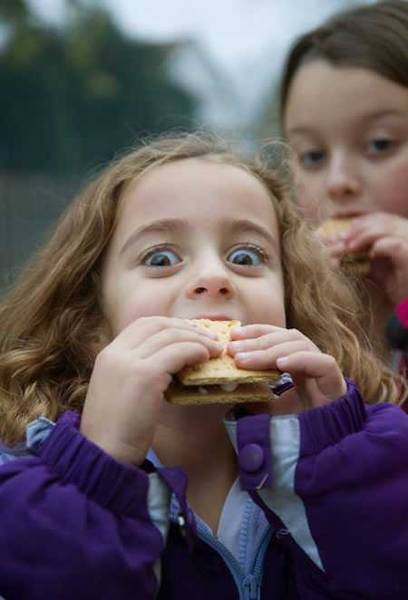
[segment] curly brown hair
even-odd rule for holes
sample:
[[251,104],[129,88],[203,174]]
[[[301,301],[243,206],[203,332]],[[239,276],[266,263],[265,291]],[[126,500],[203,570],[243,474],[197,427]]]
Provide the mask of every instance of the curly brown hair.
[[101,264],[116,224],[117,210],[125,186],[152,169],[169,162],[195,157],[238,166],[259,179],[268,190],[277,213],[280,229],[288,327],[295,327],[312,339],[321,350],[334,355],[345,374],[357,382],[366,400],[372,402],[386,399],[392,402],[397,401],[397,390],[391,374],[372,350],[370,340],[359,324],[360,306],[356,295],[346,279],[331,270],[320,243],[311,232],[292,201],[290,175],[284,153],[274,151],[280,146],[271,145],[272,152],[262,152],[253,158],[248,158],[223,141],[211,135],[198,133],[159,138],[145,143],[116,160],[91,182],[66,210],[49,241],[33,258],[0,306],[0,438],[8,445],[22,439],[26,425],[40,414],[54,420],[66,409],[82,410],[96,354],[103,346],[103,333],[106,324],[99,300]]

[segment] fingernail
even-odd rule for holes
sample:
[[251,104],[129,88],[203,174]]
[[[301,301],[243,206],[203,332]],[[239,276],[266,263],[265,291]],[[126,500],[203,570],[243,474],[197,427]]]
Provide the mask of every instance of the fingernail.
[[242,352],[235,355],[236,360],[237,360],[241,363],[245,363],[249,361],[250,357],[250,353]]
[[288,361],[288,358],[286,357],[281,357],[277,359],[276,364],[279,369],[283,368],[287,365]]
[[229,343],[230,348],[235,352],[239,351],[243,346],[242,342],[238,341],[233,341]]

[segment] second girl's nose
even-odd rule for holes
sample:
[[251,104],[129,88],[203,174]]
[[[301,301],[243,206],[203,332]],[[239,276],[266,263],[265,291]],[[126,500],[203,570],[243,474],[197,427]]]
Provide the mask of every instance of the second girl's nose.
[[205,297],[213,299],[218,298],[222,298],[226,299],[234,295],[234,289],[231,281],[227,275],[220,274],[216,275],[207,274],[198,277],[188,285],[186,292],[188,298],[195,299]]
[[326,181],[328,197],[335,202],[346,202],[349,200],[353,199],[360,193],[361,187],[360,180],[356,171],[356,166],[351,157],[334,157],[330,163]]

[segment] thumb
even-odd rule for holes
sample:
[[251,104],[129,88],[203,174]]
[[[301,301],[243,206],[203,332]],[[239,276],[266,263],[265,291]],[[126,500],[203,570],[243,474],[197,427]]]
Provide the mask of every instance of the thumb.
[[408,260],[408,243],[400,238],[392,237],[385,237],[376,241],[372,246],[370,254],[372,258],[388,258],[397,267],[403,268],[403,267],[407,268]]

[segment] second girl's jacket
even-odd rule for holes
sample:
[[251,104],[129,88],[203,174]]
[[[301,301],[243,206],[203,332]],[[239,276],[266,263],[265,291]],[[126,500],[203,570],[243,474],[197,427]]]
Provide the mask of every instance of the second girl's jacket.
[[0,470],[0,595],[10,600],[86,600],[179,600],[183,598],[198,600],[272,600],[312,600],[335,599],[406,600],[408,596],[408,415],[388,404],[365,406],[353,385],[349,384],[347,394],[334,403],[296,415],[271,418],[267,415],[231,417],[225,423],[238,454],[239,479],[226,500],[217,537],[191,512],[185,498],[186,478],[181,470],[156,467],[147,461],[142,469],[120,464],[81,435],[77,428],[78,417],[68,412],[55,425],[44,419],[36,420],[28,430],[26,447],[3,452]]

